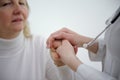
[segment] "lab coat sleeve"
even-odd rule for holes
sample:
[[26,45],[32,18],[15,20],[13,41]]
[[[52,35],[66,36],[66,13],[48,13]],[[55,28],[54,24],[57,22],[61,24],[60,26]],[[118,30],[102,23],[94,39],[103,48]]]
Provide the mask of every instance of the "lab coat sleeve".
[[74,72],[67,66],[63,66],[58,68],[61,80],[74,80]]
[[[83,79],[84,80],[118,80],[116,79],[113,77],[112,77],[109,75],[103,72],[101,72],[91,67],[84,64],[81,64],[78,68],[76,73],[80,76],[79,77]],[[78,80],[80,79],[75,79]]]
[[100,39],[98,41],[98,50],[96,54],[92,52],[88,51],[89,53],[89,57],[91,61],[102,61],[104,59],[106,51],[106,46],[104,40]]

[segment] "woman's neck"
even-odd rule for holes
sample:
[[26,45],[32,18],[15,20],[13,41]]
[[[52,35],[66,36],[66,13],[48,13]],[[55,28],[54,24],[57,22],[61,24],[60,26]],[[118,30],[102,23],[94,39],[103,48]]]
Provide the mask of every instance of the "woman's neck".
[[[7,38],[7,39],[3,38],[4,37],[0,38],[0,58],[3,57],[9,57],[15,55],[18,51],[19,50],[23,49],[25,44],[24,43],[25,38],[23,34],[23,32],[20,32],[18,36],[17,37],[13,36],[16,38],[8,37]],[[12,39],[8,39],[9,38],[13,38]]]
[[21,33],[19,32],[15,33],[0,33],[0,38],[7,39],[11,39],[16,37]]

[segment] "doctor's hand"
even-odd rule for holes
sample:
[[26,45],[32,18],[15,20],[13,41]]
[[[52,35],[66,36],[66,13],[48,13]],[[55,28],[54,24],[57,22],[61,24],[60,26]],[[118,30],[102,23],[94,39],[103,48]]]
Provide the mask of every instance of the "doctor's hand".
[[56,51],[59,55],[60,56],[60,60],[65,64],[69,66],[72,70],[76,71],[79,65],[83,63],[76,57],[76,54],[74,48],[69,42],[68,40],[62,40],[62,42],[60,46],[56,49]]
[[[61,61],[59,53],[56,52],[56,49],[60,46],[62,45],[62,40],[55,40],[53,44],[53,46],[54,47],[50,48],[50,54],[53,60],[55,65],[59,67],[62,66],[66,65]],[[76,47],[72,47],[74,48],[75,56],[78,50],[78,48]]]
[[[59,40],[68,40],[70,42],[73,47],[83,47],[83,44],[86,43],[87,43],[93,40],[94,39],[86,36],[80,35],[75,32],[74,32],[71,30],[66,28],[62,28],[62,29],[55,32],[51,34],[47,40],[46,44],[47,42],[47,45],[48,48],[53,48],[54,44],[53,45],[54,41]],[[98,49],[98,43],[97,42],[92,46],[87,48],[88,50],[94,53],[96,53]]]
[[66,28],[62,28],[62,29],[55,32],[50,35],[47,41],[47,47],[49,48],[53,47],[53,42],[56,40],[68,40],[72,45],[73,46],[81,47],[84,41],[85,37],[76,33],[77,32],[74,32]]

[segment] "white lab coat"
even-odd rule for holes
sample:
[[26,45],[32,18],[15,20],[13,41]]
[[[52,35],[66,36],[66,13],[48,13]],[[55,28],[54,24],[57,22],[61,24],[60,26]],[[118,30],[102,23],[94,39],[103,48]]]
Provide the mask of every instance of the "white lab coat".
[[[102,70],[102,72],[98,71],[95,69],[84,64],[80,65],[77,70],[77,72],[82,79],[85,80],[120,80],[120,16],[115,23],[111,25],[111,27],[106,31],[104,40],[98,40],[99,42],[99,49],[97,53],[98,54],[94,54],[91,52],[89,52],[89,56],[91,60],[96,61],[102,61],[103,72]],[[120,11],[120,7],[118,10]],[[78,78],[77,80],[79,80]]]

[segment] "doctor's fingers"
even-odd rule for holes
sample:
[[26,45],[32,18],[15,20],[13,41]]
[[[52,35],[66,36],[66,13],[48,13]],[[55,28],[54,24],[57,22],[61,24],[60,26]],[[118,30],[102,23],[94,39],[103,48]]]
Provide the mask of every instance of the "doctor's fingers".
[[70,44],[68,40],[63,40],[62,43],[62,45],[57,48],[56,51],[60,56],[61,57],[66,55],[70,53],[74,53],[75,55],[74,47]]
[[57,39],[65,39],[66,36],[64,36],[64,33],[68,34],[66,33],[71,34],[76,34],[76,32],[74,32],[71,30],[67,28],[63,28],[51,34],[50,36],[52,36]]
[[59,33],[51,35],[50,36],[47,41],[47,47],[49,48],[53,47],[53,44],[55,40],[68,40],[73,46],[77,45],[78,41],[77,42],[77,38],[79,38],[79,35],[67,33],[65,32],[59,32]]
[[[53,47],[51,49],[54,51],[56,51],[57,48],[62,45],[62,42],[64,45],[63,41],[65,42],[65,40],[62,41],[62,40],[55,40],[53,43]],[[78,47],[77,46],[73,46],[75,54],[77,54],[78,50]],[[68,44],[70,44],[69,42]],[[67,42],[68,42],[68,41],[67,40]],[[66,44],[66,46],[67,46],[67,45]]]
[[59,33],[54,33],[49,36],[46,43],[47,43],[47,47],[49,48],[53,47],[53,44],[55,40],[62,40],[66,38],[66,33],[64,32],[57,32]]

